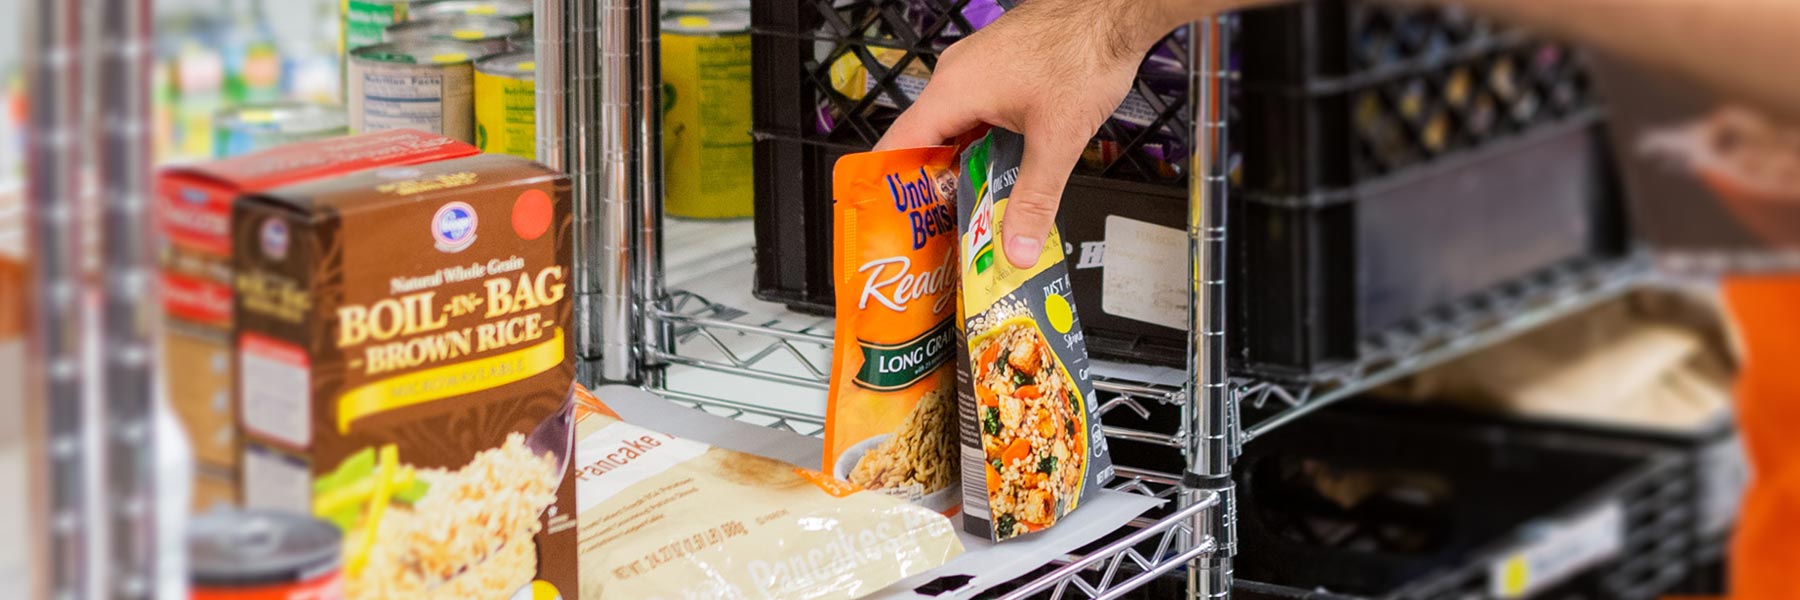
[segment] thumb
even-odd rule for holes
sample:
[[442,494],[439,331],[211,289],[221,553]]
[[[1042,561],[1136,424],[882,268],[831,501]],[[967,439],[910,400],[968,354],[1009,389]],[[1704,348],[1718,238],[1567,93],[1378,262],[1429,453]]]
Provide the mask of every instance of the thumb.
[[1025,137],[1025,146],[1019,173],[1002,222],[1003,250],[1009,262],[1020,268],[1030,268],[1036,264],[1053,225],[1066,184],[1090,137],[1083,135],[1071,135],[1054,127],[1042,127]]

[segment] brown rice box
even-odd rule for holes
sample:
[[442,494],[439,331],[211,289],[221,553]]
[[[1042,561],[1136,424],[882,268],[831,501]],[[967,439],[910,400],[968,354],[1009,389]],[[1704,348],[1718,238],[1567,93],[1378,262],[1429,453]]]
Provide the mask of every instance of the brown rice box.
[[236,353],[245,454],[241,469],[247,505],[312,513],[343,528],[346,590],[348,599],[442,599],[573,598],[578,588],[574,486],[568,465],[572,445],[570,300],[571,224],[566,177],[525,159],[487,155],[409,167],[379,169],[244,197],[234,209]]
[[[158,235],[158,292],[166,325],[163,363],[171,404],[194,443],[199,465],[219,470],[236,470],[240,451],[231,396],[235,387],[231,381],[232,253],[230,218],[232,204],[239,195],[376,168],[426,163],[477,154],[475,147],[446,137],[410,130],[398,130],[290,144],[233,158],[172,166],[158,170],[153,216]],[[219,488],[214,482],[197,482],[200,487]]]

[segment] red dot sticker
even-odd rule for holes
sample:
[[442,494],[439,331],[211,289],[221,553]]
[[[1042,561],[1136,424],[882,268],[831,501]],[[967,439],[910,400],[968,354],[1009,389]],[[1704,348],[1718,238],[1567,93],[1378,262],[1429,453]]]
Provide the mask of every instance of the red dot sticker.
[[535,240],[547,232],[552,221],[554,209],[549,195],[542,190],[532,189],[524,192],[516,199],[512,212],[512,224],[516,233],[524,240]]

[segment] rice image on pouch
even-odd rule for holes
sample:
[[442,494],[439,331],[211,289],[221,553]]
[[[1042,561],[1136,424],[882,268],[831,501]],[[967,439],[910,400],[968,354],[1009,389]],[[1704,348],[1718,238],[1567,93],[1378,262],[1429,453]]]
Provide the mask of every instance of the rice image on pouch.
[[995,516],[995,527],[1003,538],[1016,531],[1036,531],[1053,525],[1080,492],[1084,470],[1083,434],[1085,425],[1078,393],[1028,314],[1006,318],[1004,309],[997,309],[988,317],[1002,317],[994,328],[975,338],[971,352],[974,389],[978,401],[989,505]]
[[955,483],[954,465],[956,449],[954,437],[942,435],[946,431],[954,431],[955,408],[950,394],[941,389],[932,389],[923,394],[917,404],[896,432],[860,458],[847,478],[850,482],[866,489],[916,488],[919,493],[928,494],[944,489]]
[[1060,233],[1053,227],[1035,264],[1020,268],[1001,255],[997,233],[1006,229],[1004,225],[1025,142],[1019,134],[995,128],[961,152],[958,192],[959,273],[958,425],[964,531],[998,541],[1042,531],[1059,523],[1112,478],[1113,468],[1099,421],[1085,343]]
[[[443,599],[490,600],[508,598],[532,582],[538,570],[536,545],[533,539],[541,527],[540,514],[554,502],[558,475],[554,456],[534,454],[525,444],[523,435],[511,434],[503,446],[479,452],[468,465],[454,471],[400,465],[394,445],[384,446],[374,462],[357,455],[346,461],[339,477],[330,481],[341,492],[321,494],[315,509],[345,526],[346,597],[360,600]],[[369,491],[369,499],[342,507],[331,506],[334,498],[352,496]],[[369,468],[365,476],[355,477],[362,468]]]

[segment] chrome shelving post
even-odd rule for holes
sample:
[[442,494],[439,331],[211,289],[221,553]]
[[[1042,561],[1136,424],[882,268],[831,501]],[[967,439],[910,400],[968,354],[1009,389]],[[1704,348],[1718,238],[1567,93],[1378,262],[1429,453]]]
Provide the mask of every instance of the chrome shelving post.
[[583,255],[581,259],[597,261],[601,351],[598,371],[582,380],[658,384],[662,372],[650,366],[656,354],[649,349],[662,347],[666,336],[656,313],[663,295],[661,244],[661,144],[659,48],[659,13],[656,0],[604,0],[600,23],[599,114],[597,134],[601,139],[602,168],[598,222],[599,251]]
[[571,179],[572,212],[575,223],[576,332],[579,379],[591,383],[597,379],[610,325],[607,317],[613,314],[606,291],[620,289],[608,286],[608,278],[617,275],[608,268],[618,262],[608,258],[606,227],[611,224],[608,200],[612,199],[607,167],[608,153],[629,151],[612,146],[617,141],[604,136],[607,123],[601,88],[606,46],[601,36],[602,5],[591,0],[548,0],[560,4],[551,19],[534,18],[542,42],[539,60],[552,66],[551,71],[540,70],[540,78],[560,76],[549,93],[561,92],[550,97],[540,88],[541,102],[548,102],[558,123],[539,125],[543,134],[564,136],[540,150],[540,156],[560,154],[560,164]]
[[32,513],[43,517],[30,519],[34,551],[29,552],[35,597],[68,600],[91,597],[87,539],[92,525],[85,509],[87,466],[83,429],[85,420],[81,343],[80,254],[78,204],[83,163],[81,24],[85,3],[62,0],[38,0],[27,5],[23,53],[27,103],[25,147],[26,165],[27,255],[30,261],[27,370],[27,431]]
[[100,195],[103,310],[100,314],[103,370],[102,384],[105,414],[104,495],[107,501],[108,599],[131,600],[151,598],[155,589],[155,494],[152,485],[154,461],[153,411],[155,302],[146,301],[154,293],[147,261],[154,251],[147,227],[151,180],[151,0],[94,0],[87,3],[98,23],[96,92],[99,104],[97,162]]
[[601,343],[600,370],[587,382],[640,380],[639,306],[640,258],[633,248],[639,240],[634,234],[633,222],[638,213],[641,189],[636,179],[638,162],[650,153],[638,136],[635,77],[637,66],[637,14],[643,0],[602,0],[600,20],[599,110],[595,133],[601,140],[602,182],[599,188],[599,249],[581,258],[598,262],[599,331]]
[[[593,201],[593,187],[598,174],[592,139],[572,129],[590,126],[594,120],[578,112],[592,103],[594,96],[593,27],[587,28],[585,40],[575,15],[596,13],[589,3],[560,0],[533,0],[533,33],[535,53],[536,161],[565,172],[571,179],[571,214],[574,230],[572,243],[575,260],[571,274],[574,309],[571,337],[575,340],[575,358],[579,369],[592,367],[591,358],[599,355],[599,332],[593,324],[595,313],[592,308],[597,301],[598,262],[586,259],[596,241],[596,208]],[[585,52],[587,59],[576,56]]]
[[1188,466],[1180,499],[1184,506],[1216,495],[1217,504],[1196,516],[1189,544],[1200,545],[1210,539],[1216,551],[1194,561],[1189,570],[1189,595],[1198,598],[1228,598],[1232,581],[1231,559],[1235,552],[1235,492],[1230,473],[1236,454],[1236,406],[1226,370],[1226,202],[1229,156],[1225,149],[1229,76],[1227,29],[1224,15],[1192,24],[1189,37],[1190,103],[1194,133],[1190,183],[1188,228],[1190,268],[1189,350],[1186,401],[1182,406]]
[[665,298],[662,247],[663,204],[662,185],[663,169],[661,127],[660,13],[658,0],[638,0],[635,11],[637,47],[635,80],[637,87],[633,117],[635,121],[639,152],[635,155],[636,173],[634,257],[636,276],[632,307],[639,335],[634,337],[640,369],[634,382],[657,386],[662,384],[663,370],[657,366],[660,351],[666,350],[668,333],[656,315]]

